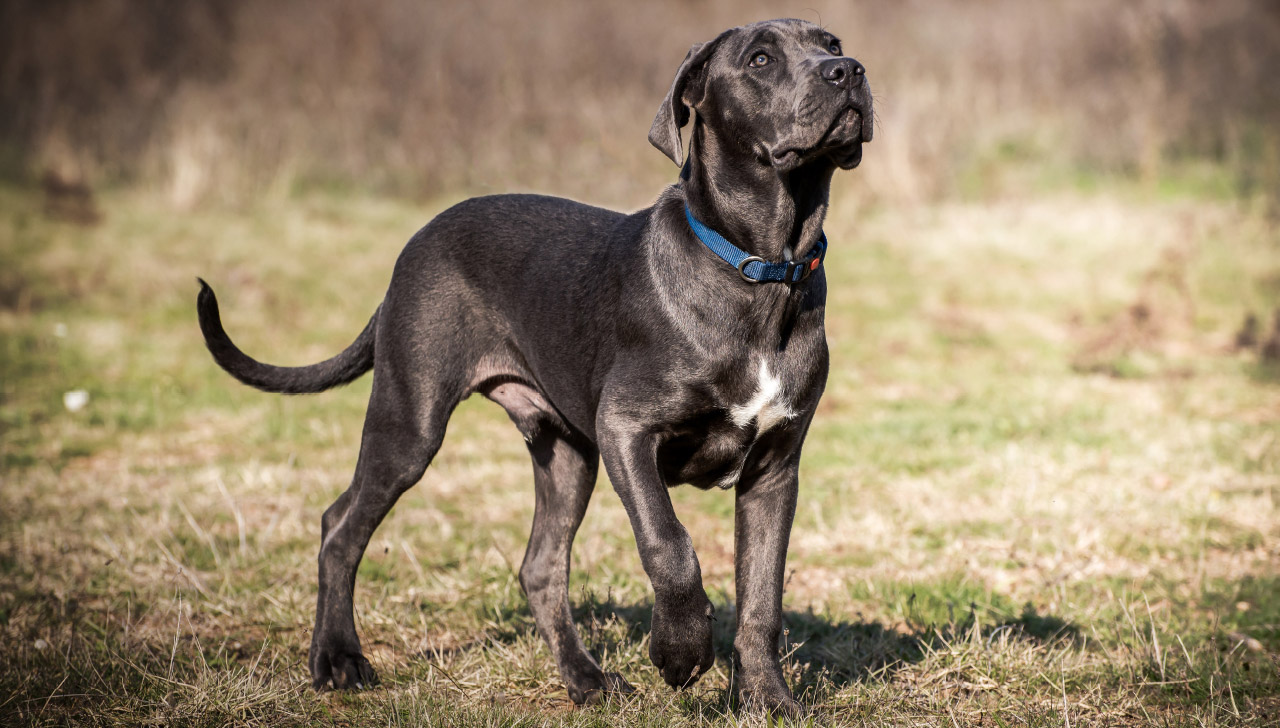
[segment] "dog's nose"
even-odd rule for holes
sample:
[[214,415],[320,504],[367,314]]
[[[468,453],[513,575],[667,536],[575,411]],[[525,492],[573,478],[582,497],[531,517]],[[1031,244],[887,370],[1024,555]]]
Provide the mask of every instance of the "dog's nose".
[[819,69],[823,79],[839,88],[847,88],[861,83],[865,74],[865,68],[854,59],[846,57],[839,57],[826,60],[821,63]]

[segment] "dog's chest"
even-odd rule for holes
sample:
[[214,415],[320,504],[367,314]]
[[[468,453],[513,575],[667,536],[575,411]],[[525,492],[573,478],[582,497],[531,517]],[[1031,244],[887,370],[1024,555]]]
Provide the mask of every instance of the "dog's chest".
[[730,421],[739,428],[749,428],[754,424],[757,435],[765,432],[795,416],[781,378],[772,372],[768,362],[761,360],[758,365],[757,375],[754,392],[748,399],[729,406]]
[[798,414],[785,376],[764,360],[751,360],[748,365],[751,377],[738,376],[735,381],[723,383],[713,402],[703,402],[715,409],[695,416],[676,427],[678,435],[667,442],[660,454],[664,475],[669,483],[687,482],[700,487],[731,488],[738,482],[748,458],[764,434],[784,425]]

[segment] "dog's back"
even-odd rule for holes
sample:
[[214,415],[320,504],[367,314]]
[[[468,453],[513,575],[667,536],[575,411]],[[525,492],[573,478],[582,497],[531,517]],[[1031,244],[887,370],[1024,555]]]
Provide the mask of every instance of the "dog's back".
[[629,275],[644,275],[640,230],[648,222],[649,209],[628,215],[560,198],[539,195],[517,194],[472,198],[447,209],[413,236],[399,258],[383,307],[383,316],[410,326],[407,336],[435,342],[466,338],[469,352],[483,350],[502,360],[500,369],[517,359],[578,426],[589,429],[594,405],[582,385],[611,362],[601,360],[601,352],[613,352],[613,317],[600,312],[619,313],[624,307]]

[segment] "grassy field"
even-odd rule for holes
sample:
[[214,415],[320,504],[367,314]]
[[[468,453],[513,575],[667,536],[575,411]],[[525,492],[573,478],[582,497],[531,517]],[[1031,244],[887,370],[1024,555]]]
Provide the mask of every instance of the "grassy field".
[[[1188,183],[1143,187],[1107,182],[916,207],[863,206],[849,188],[837,186],[829,232],[831,380],[807,445],[786,591],[785,665],[815,725],[1056,726],[1060,725],[1280,725],[1280,369],[1231,344],[1247,311],[1260,315],[1265,339],[1280,296],[1280,228],[1262,207]],[[278,364],[311,363],[346,346],[378,302],[402,242],[451,199],[424,205],[322,193],[178,213],[159,194],[119,191],[103,195],[104,222],[88,228],[46,219],[34,191],[0,186],[0,723],[22,725],[761,725],[730,704],[731,617],[717,623],[717,667],[688,692],[670,692],[646,659],[651,596],[622,507],[606,482],[597,491],[574,551],[572,605],[589,648],[641,689],[629,702],[579,710],[571,706],[515,579],[534,505],[529,465],[521,438],[496,406],[474,399],[461,406],[436,463],[378,531],[360,570],[356,622],[384,687],[360,694],[312,693],[306,673],[321,511],[348,485],[370,380],[312,398],[261,395],[230,380],[205,353],[194,318],[197,274],[218,288],[226,327],[247,352]],[[673,492],[720,614],[732,615],[732,498],[683,488]]]

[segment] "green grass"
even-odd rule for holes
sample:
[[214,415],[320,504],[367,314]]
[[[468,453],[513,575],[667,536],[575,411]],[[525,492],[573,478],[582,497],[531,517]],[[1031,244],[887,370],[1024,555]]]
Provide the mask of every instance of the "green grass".
[[[834,192],[829,273],[830,384],[807,443],[787,580],[785,669],[816,725],[1270,725],[1280,723],[1280,381],[1254,351],[1232,351],[1233,333],[1248,310],[1267,320],[1280,302],[1280,230],[1261,208],[1177,179],[1150,191],[1109,179],[923,207],[862,209],[843,187]],[[377,532],[360,570],[356,617],[383,688],[359,694],[312,693],[306,673],[320,513],[344,488],[354,465],[369,380],[321,396],[283,399],[238,386],[208,360],[193,317],[197,274],[218,288],[228,330],[249,353],[283,365],[316,361],[347,345],[379,301],[402,243],[449,200],[425,206],[317,192],[242,208],[177,212],[151,193],[119,191],[103,196],[104,223],[87,229],[44,219],[33,191],[0,187],[0,724],[30,725],[762,725],[731,703],[732,498],[680,488],[672,496],[694,539],[717,613],[717,666],[690,691],[671,693],[646,659],[651,600],[624,512],[603,476],[576,545],[571,587],[575,618],[591,650],[641,689],[628,703],[573,709],[515,579],[533,506],[528,459],[519,436],[496,406],[473,399],[458,409],[438,459]],[[85,409],[68,412],[62,395],[77,388],[90,393]]]

